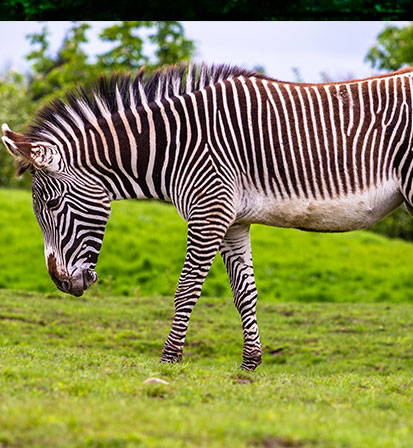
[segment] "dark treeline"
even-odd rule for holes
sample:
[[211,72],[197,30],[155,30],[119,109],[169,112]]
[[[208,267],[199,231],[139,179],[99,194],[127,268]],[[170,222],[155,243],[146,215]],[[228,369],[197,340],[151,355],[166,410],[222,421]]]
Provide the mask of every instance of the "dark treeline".
[[102,8],[102,3],[95,0],[62,0],[58,2],[54,0],[2,0],[0,8],[0,15],[1,19],[18,20],[64,20],[81,17],[96,20],[117,20],[138,15],[143,19],[149,19],[155,17],[162,19],[179,17],[185,20],[196,20],[200,18],[211,20],[219,19],[252,20],[392,20],[409,19],[410,0],[298,0],[289,2],[284,0],[200,0],[196,2],[185,2],[181,0],[170,1],[162,0],[151,2],[140,0],[133,2],[125,0],[119,0],[113,4],[107,3]]

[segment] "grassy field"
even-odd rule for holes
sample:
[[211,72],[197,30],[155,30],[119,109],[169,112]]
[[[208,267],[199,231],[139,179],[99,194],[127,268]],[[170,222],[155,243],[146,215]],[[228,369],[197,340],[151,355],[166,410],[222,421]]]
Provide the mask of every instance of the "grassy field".
[[[181,448],[413,448],[413,403],[413,309],[412,244],[397,240],[389,240],[366,231],[331,235],[254,226],[252,243],[259,297],[258,316],[264,353],[263,363],[254,374],[240,371],[242,340],[241,321],[232,303],[227,277],[220,256],[216,259],[191,320],[183,362],[177,365],[161,365],[158,360],[172,320],[173,304],[172,297],[184,258],[186,225],[171,207],[156,202],[115,202],[97,269],[101,280],[80,299],[58,293],[48,276],[43,257],[43,239],[31,209],[30,193],[0,189],[0,448],[133,448],[138,447]],[[150,377],[160,378],[169,384],[143,384]]]
[[[206,298],[197,305],[191,322],[183,364],[162,366],[157,360],[168,331],[173,306],[169,298],[95,297],[80,299],[65,297],[46,298],[41,294],[18,293],[3,290],[0,294],[0,447],[97,447],[101,448],[138,447],[220,447],[231,448],[254,447],[273,448],[294,447],[357,448],[412,447],[413,434],[412,405],[413,399],[412,318],[413,306],[404,304],[270,303],[261,302],[258,309],[264,352],[263,365],[253,374],[238,370],[242,348],[240,321],[230,300]],[[144,379],[155,377],[168,381],[167,385],[144,385]]]
[[[412,244],[399,240],[391,240],[367,231],[338,234],[308,233],[290,229],[278,229],[262,226],[252,226],[252,248],[256,279],[260,300],[270,301],[331,302],[384,302],[413,303],[413,255]],[[135,297],[152,295],[167,296],[173,295],[184,259],[186,243],[186,225],[172,206],[158,202],[138,201],[124,201],[112,204],[112,215],[109,221],[97,269],[100,280],[90,293],[97,294],[126,295]],[[43,237],[33,214],[30,193],[26,191],[0,190],[0,288],[17,289],[47,293],[55,293],[56,289],[47,273],[43,253]],[[217,256],[203,290],[203,295],[215,297],[230,297],[231,293],[226,273],[221,258]]]

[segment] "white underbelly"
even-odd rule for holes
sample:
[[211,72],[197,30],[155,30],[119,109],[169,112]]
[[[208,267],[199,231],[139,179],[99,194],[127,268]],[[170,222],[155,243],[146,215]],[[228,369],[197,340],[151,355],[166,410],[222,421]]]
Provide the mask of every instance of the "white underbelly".
[[395,182],[388,182],[379,187],[373,187],[360,193],[344,195],[333,199],[314,198],[309,199],[303,198],[281,199],[271,197],[256,191],[244,192],[240,201],[237,222],[256,223],[280,227],[298,228],[317,231],[349,231],[369,227],[383,218],[396,208],[404,201]]

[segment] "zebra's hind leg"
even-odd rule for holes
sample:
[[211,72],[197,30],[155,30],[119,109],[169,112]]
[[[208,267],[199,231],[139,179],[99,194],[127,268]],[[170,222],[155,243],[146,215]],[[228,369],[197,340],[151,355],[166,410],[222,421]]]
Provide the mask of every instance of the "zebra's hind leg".
[[230,224],[229,220],[217,219],[213,217],[208,217],[204,219],[199,217],[188,223],[188,236],[186,257],[174,299],[175,305],[175,313],[171,329],[162,352],[161,362],[179,362],[182,358],[183,349],[188,326],[191,313],[200,295],[203,284],[221,242]]
[[234,302],[241,316],[243,328],[244,343],[242,369],[253,371],[262,362],[262,352],[256,316],[257,291],[256,289],[251,255],[250,236],[250,225],[234,224],[227,232],[220,246],[220,252],[227,269],[234,298]]

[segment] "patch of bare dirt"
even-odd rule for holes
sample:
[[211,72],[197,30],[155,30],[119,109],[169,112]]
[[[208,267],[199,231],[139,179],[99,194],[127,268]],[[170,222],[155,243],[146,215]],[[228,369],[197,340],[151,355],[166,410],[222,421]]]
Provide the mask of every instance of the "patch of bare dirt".
[[276,448],[300,448],[305,446],[304,442],[298,441],[285,437],[275,437],[271,436],[263,439],[259,441],[252,442],[251,447]]
[[285,354],[284,353],[286,349],[285,347],[280,347],[275,349],[271,349],[267,352],[272,356],[274,357],[277,356],[281,356],[279,355]]

